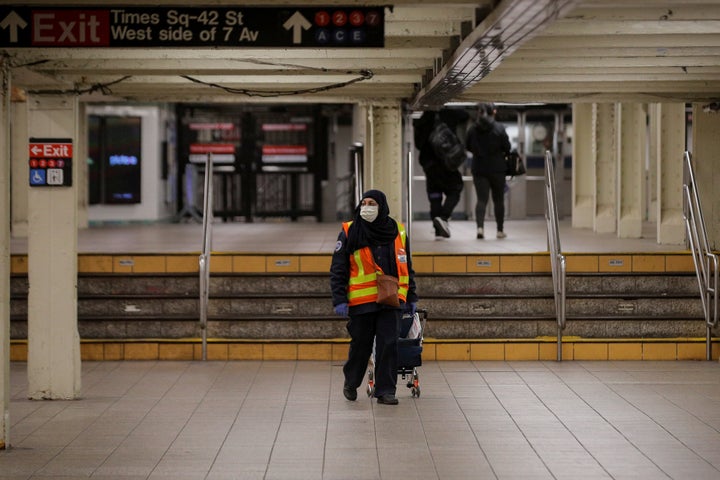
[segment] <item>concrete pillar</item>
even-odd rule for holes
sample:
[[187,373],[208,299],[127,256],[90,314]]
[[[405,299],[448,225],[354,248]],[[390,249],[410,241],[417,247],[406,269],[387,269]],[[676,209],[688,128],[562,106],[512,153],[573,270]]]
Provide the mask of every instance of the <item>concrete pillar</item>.
[[[77,321],[77,168],[73,168],[72,186],[57,186],[29,187],[29,204],[28,272],[29,278],[28,313],[28,394],[31,399],[75,399],[80,391],[81,377],[80,346]],[[72,139],[75,146],[78,136],[77,97],[33,95],[29,97],[28,132],[31,138],[48,139]],[[73,154],[73,166],[82,160]]]
[[592,228],[594,215],[593,209],[595,202],[595,168],[596,162],[593,133],[594,118],[593,113],[593,105],[589,103],[574,103],[573,107],[573,142],[572,197],[572,227],[577,228]]
[[598,233],[613,233],[617,231],[617,192],[618,170],[616,140],[616,105],[609,103],[593,104],[594,128],[593,157],[596,161],[595,166],[595,205],[593,230]]
[[647,115],[644,105],[635,103],[622,103],[618,105],[617,128],[619,141],[617,145],[617,156],[619,177],[618,182],[617,218],[618,232],[618,238],[642,238],[642,223],[645,218],[646,206],[645,195],[646,189],[645,168],[647,137]]
[[29,176],[27,144],[28,134],[28,105],[25,98],[18,98],[12,102],[11,107],[11,169],[12,173],[11,196],[11,229],[13,237],[28,237],[28,180]]
[[366,154],[366,161],[369,165],[369,180],[367,187],[381,190],[386,194],[391,214],[397,220],[401,221],[405,196],[403,178],[403,168],[405,164],[402,153],[402,137],[401,106],[399,102],[391,104],[372,104],[368,111],[368,147],[365,152],[371,152],[371,156]]
[[698,185],[698,190],[710,247],[714,250],[720,249],[720,196],[715,191],[720,182],[720,111],[703,109],[703,104],[693,104],[692,121],[692,159]]
[[664,103],[652,105],[649,111],[651,128],[650,137],[650,146],[652,154],[650,158],[650,165],[656,165],[655,182],[649,182],[649,186],[655,186],[651,190],[655,192],[654,198],[655,202],[648,211],[655,213],[649,218],[655,220],[657,225],[657,243],[662,244],[673,244],[680,245],[685,242],[685,229],[683,215],[683,154],[685,150],[685,138],[686,134],[685,119],[685,105],[681,103]]
[[10,444],[10,418],[9,414],[10,396],[10,372],[9,368],[10,360],[10,275],[11,271],[10,264],[10,145],[9,137],[10,125],[10,74],[7,57],[0,59],[0,229],[0,449],[7,448]]

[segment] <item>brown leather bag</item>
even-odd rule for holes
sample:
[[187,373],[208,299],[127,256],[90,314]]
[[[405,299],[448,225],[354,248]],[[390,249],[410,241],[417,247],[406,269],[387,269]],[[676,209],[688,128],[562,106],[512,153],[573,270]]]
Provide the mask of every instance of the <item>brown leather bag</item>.
[[377,273],[376,281],[378,290],[378,296],[376,302],[382,304],[398,307],[400,306],[398,294],[398,278],[389,275],[385,275],[380,269]]

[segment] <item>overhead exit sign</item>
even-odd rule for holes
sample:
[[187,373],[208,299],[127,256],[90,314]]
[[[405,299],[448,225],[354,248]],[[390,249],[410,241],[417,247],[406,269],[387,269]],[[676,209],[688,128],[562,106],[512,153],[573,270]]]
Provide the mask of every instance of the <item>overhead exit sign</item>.
[[303,47],[338,48],[361,47],[384,47],[384,7],[329,6],[308,8],[300,7],[107,7],[55,7],[2,6],[0,10],[0,48],[98,47],[146,48],[151,47]]

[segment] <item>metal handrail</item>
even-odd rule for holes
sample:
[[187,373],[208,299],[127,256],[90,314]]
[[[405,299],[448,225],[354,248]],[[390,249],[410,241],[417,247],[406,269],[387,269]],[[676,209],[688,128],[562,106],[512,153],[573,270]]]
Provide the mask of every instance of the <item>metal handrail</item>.
[[199,306],[200,310],[199,315],[199,320],[202,337],[202,360],[207,360],[207,326],[209,295],[210,273],[210,261],[212,245],[212,231],[213,213],[212,196],[213,184],[212,180],[213,172],[213,162],[212,153],[208,153],[205,166],[204,190],[203,213],[203,232],[202,251],[199,257],[199,279],[200,291]]
[[566,265],[565,256],[561,253],[556,196],[555,176],[552,155],[550,151],[546,151],[545,158],[545,181],[546,203],[545,216],[547,224],[547,236],[552,272],[554,297],[557,320],[557,360],[562,361],[562,333],[566,324]]
[[701,297],[706,326],[706,359],[711,361],[712,355],[711,329],[718,325],[718,257],[711,252],[700,201],[690,152],[685,151],[684,156],[684,181],[683,188],[684,196],[683,215],[686,227],[687,239],[692,254]]
[[412,220],[413,190],[412,186],[413,180],[413,156],[412,149],[408,149],[406,169],[407,167],[406,188],[407,193],[406,202],[407,216],[405,224],[406,224],[406,231],[410,233],[412,232]]
[[362,199],[362,196],[364,192],[363,176],[364,172],[364,149],[362,143],[356,142],[354,145],[353,155],[354,181],[355,205],[357,206]]

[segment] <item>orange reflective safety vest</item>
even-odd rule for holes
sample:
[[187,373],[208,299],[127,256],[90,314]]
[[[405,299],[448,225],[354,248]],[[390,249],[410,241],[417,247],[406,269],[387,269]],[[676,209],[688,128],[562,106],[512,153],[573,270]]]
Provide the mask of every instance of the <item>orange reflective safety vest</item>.
[[[350,272],[348,290],[348,296],[349,306],[354,306],[366,303],[376,302],[378,293],[376,281],[377,273],[376,266],[371,249],[367,246],[354,251],[350,256]],[[398,296],[402,301],[406,301],[409,284],[409,278],[408,259],[405,247],[406,241],[406,232],[403,224],[398,223],[398,234],[394,242],[395,255],[398,275]],[[351,222],[344,222],[343,229],[347,237]]]

